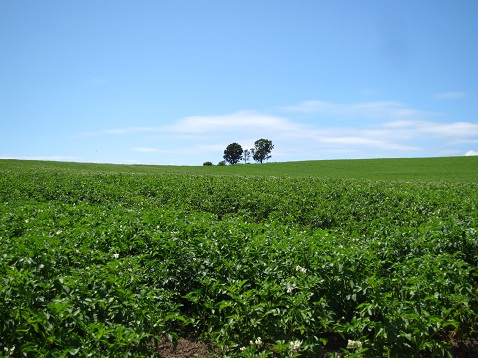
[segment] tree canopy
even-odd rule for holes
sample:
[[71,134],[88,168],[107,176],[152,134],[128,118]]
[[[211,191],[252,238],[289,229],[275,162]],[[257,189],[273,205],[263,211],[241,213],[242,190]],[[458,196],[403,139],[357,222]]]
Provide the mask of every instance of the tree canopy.
[[270,154],[274,146],[270,140],[264,139],[259,139],[254,143],[253,154],[253,159],[258,162],[262,163],[265,160],[267,160],[271,158]]
[[243,150],[241,145],[237,143],[232,143],[228,145],[224,151],[224,157],[223,155],[224,160],[232,165],[239,163],[242,158]]

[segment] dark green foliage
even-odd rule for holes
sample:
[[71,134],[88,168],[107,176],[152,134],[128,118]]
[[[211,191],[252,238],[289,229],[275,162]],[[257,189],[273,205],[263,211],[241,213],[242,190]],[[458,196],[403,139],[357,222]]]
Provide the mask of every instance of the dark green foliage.
[[232,165],[236,164],[240,162],[242,158],[243,150],[241,145],[237,143],[233,143],[228,145],[224,151],[224,155],[223,157],[225,161]]
[[345,343],[340,351],[345,355],[409,357],[424,355],[446,356],[449,348],[443,338],[448,332],[467,338],[477,338],[478,290],[478,184],[474,182],[422,182],[231,176],[168,175],[22,168],[15,170],[0,168],[0,355],[14,348],[13,356],[154,356],[150,343],[165,336],[171,339],[194,332],[215,345],[223,355],[248,357],[264,355],[317,357],[322,353],[331,337],[342,337]]
[[274,147],[274,146],[270,140],[264,139],[260,139],[256,141],[255,140],[254,147],[252,150],[253,155],[253,159],[258,162],[263,163],[263,161],[267,160],[271,158],[271,152]]
[[204,161],[203,166],[213,166],[213,163],[209,161],[205,162]]

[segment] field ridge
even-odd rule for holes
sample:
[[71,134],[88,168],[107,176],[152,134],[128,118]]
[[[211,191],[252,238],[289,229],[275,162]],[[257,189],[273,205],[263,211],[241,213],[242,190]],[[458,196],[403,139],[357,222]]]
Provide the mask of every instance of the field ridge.
[[478,156],[462,156],[458,157],[406,158],[322,160],[283,162],[275,162],[260,164],[240,164],[232,166],[191,166],[123,164],[107,164],[64,162],[16,160],[0,160],[0,168],[14,168],[18,165],[22,168],[26,167],[77,171],[110,172],[155,174],[215,175],[241,175],[264,176],[293,177],[338,178],[348,178],[380,180],[428,180],[432,181],[447,180],[458,181],[463,180],[472,181],[478,179]]

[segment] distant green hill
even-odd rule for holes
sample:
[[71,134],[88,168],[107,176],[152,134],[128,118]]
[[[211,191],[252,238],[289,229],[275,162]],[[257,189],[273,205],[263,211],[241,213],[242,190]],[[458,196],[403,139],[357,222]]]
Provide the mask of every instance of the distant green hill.
[[0,160],[0,170],[26,170],[31,169],[87,171],[100,172],[144,173],[155,174],[215,175],[277,176],[294,177],[343,178],[355,178],[381,180],[415,180],[438,181],[442,180],[453,181],[478,181],[478,156],[460,157],[414,158],[384,159],[330,160],[284,162],[257,164],[241,164],[233,166],[175,166],[153,165],[129,165],[84,163],[37,161],[9,160]]

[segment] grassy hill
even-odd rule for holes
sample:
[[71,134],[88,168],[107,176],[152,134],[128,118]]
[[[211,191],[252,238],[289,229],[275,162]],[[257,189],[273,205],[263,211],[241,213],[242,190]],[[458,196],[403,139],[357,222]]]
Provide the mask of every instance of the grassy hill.
[[438,181],[442,180],[453,181],[470,181],[478,180],[478,156],[471,156],[467,157],[412,158],[388,159],[333,160],[284,162],[259,164],[241,164],[233,166],[214,166],[210,167],[200,166],[131,165],[104,164],[61,162],[0,160],[0,169],[14,170],[31,168],[32,169],[51,169],[81,171],[164,174],[207,175],[235,175],[258,176],[299,177],[334,178],[354,178],[380,180],[425,180]]

